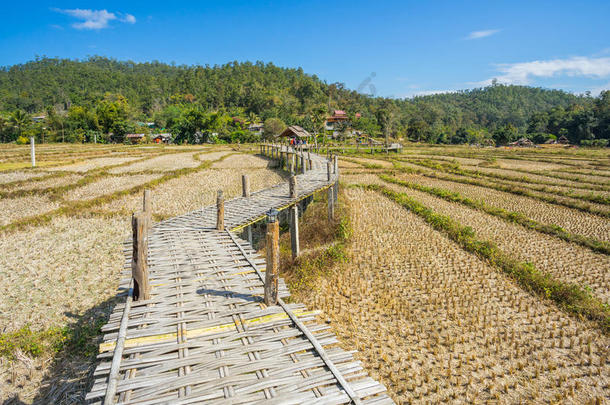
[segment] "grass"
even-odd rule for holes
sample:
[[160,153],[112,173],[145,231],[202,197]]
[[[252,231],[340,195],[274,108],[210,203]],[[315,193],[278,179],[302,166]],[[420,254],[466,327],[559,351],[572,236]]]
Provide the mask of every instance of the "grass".
[[[0,172],[5,171],[25,169],[36,169],[31,166],[31,162],[5,162],[0,164]],[[69,161],[36,161],[36,168],[44,167],[48,167],[62,165],[72,163],[76,163],[78,160],[73,160]]]
[[288,232],[281,235],[280,242],[280,271],[293,295],[298,298],[301,294],[306,294],[314,288],[320,278],[329,276],[329,271],[338,263],[343,263],[347,261],[347,245],[352,234],[350,219],[349,207],[342,203],[343,195],[340,191],[339,198],[339,203],[335,205],[335,217],[332,221],[327,216],[326,193],[320,193],[314,197],[314,201],[307,208],[300,220],[300,243],[301,255],[295,259],[292,258],[290,236]]
[[569,242],[573,242],[586,247],[594,251],[606,254],[610,254],[610,243],[592,238],[568,232],[564,229],[556,225],[550,224],[543,224],[531,219],[520,213],[516,212],[512,212],[499,208],[490,206],[479,200],[474,200],[463,196],[458,193],[443,189],[421,185],[416,183],[400,180],[386,174],[378,175],[382,180],[434,195],[448,201],[462,204],[466,206],[480,210],[492,215],[499,217],[509,222],[515,223],[542,233],[554,236]]
[[444,233],[464,249],[486,260],[491,264],[516,280],[522,287],[554,302],[561,308],[572,314],[590,319],[596,322],[604,334],[610,334],[610,308],[607,304],[596,298],[586,289],[571,283],[565,283],[539,271],[530,263],[520,262],[500,250],[493,242],[479,239],[471,228],[463,226],[448,216],[438,214],[421,204],[404,193],[398,193],[383,186],[375,185],[355,185],[358,187],[378,192],[416,214],[422,218],[435,229]]
[[98,344],[97,340],[105,321],[103,316],[86,323],[73,326],[53,327],[40,331],[33,331],[28,324],[17,330],[0,334],[0,356],[14,361],[19,352],[33,358],[37,358],[47,355],[53,355],[62,351],[71,356],[80,356],[91,357],[96,355]]

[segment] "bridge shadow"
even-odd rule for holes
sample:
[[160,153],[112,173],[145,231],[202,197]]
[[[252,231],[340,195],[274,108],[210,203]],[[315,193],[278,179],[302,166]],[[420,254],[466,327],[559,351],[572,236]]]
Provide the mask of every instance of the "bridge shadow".
[[50,360],[50,366],[45,367],[44,375],[34,398],[20,398],[17,394],[5,400],[2,404],[13,405],[30,403],[39,404],[86,404],[85,397],[93,381],[93,372],[98,362],[96,357],[102,338],[101,328],[107,321],[112,310],[117,303],[124,301],[124,297],[112,297],[80,314],[66,313],[64,314],[72,320],[68,325],[64,341],[61,348]]
[[198,294],[203,295],[207,294],[210,295],[217,296],[225,298],[230,295],[234,298],[239,298],[249,302],[262,302],[263,298],[259,296],[255,296],[251,294],[242,293],[228,290],[218,290],[201,288],[196,291]]

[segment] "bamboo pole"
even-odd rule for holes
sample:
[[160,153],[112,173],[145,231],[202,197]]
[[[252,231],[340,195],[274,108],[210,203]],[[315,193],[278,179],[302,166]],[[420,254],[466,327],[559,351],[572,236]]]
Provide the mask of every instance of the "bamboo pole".
[[248,198],[250,197],[250,184],[248,175],[244,175],[246,174],[242,175],[242,196]]
[[32,167],[36,167],[35,145],[35,139],[34,137],[30,137],[31,151],[31,165]]
[[278,210],[270,210],[267,214],[266,252],[266,267],[264,293],[264,301],[267,306],[276,305],[278,301],[279,257],[279,223],[277,219]]
[[333,220],[334,218],[334,198],[333,187],[329,187],[327,190],[327,198],[328,212],[328,216],[329,220]]
[[224,229],[224,198],[222,190],[218,190],[217,197],[217,225],[216,229],[219,231],[223,231]]
[[[250,184],[248,175],[242,175],[242,195],[245,199],[250,197]],[[250,244],[251,246],[253,241],[252,236],[252,227],[253,226],[249,225],[245,228],[246,238]]]
[[298,213],[299,213],[298,204],[294,204],[290,209],[290,230],[291,244],[292,258],[294,259],[298,257],[300,253],[299,234],[299,227],[298,220],[299,222]]
[[143,212],[133,213],[132,220],[133,246],[131,267],[132,269],[132,276],[134,280],[134,300],[137,301],[141,299],[146,300],[150,299],[150,288],[147,263],[148,243],[148,215]]
[[297,180],[296,176],[292,175],[289,179],[289,186],[290,194],[290,198],[297,198],[298,193],[297,186]]
[[152,215],[152,206],[151,193],[150,189],[145,189],[143,193],[143,212],[147,214],[150,218]]

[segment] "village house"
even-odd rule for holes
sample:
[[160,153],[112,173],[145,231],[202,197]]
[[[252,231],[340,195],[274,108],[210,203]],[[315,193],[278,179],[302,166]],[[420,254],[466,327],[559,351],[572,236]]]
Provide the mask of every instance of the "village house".
[[162,134],[157,134],[152,138],[153,142],[159,144],[161,143],[168,144],[170,143],[172,139],[172,135],[168,133],[160,133]]
[[144,140],[145,136],[145,134],[141,133],[136,133],[132,134],[127,134],[126,137],[127,141],[131,143],[132,144],[136,144],[140,143]]

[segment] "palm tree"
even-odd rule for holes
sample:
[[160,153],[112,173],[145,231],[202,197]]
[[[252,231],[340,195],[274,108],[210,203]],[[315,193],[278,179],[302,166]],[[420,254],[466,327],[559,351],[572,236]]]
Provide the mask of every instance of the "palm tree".
[[28,114],[22,110],[16,110],[10,117],[9,121],[12,126],[17,130],[18,138],[22,135],[23,131],[27,129],[31,124],[31,120]]

